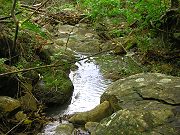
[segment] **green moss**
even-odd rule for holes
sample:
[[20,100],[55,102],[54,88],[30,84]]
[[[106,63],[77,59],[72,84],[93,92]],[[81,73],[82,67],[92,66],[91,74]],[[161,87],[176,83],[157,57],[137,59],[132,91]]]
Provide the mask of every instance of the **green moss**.
[[10,0],[0,0],[0,16],[3,15],[9,15],[12,7],[12,1]]
[[42,71],[44,72],[41,74],[42,80],[40,80],[37,84],[35,88],[34,93],[39,100],[40,100],[47,105],[58,104],[64,104],[65,102],[70,100],[73,92],[73,85],[67,74],[63,70],[55,68],[48,69]]
[[66,86],[62,86],[65,82],[67,85],[67,81],[68,77],[65,73],[65,72],[59,69],[55,69],[54,71],[48,71],[44,74],[43,79],[45,83],[46,87],[51,88],[60,87],[64,87]]
[[4,73],[6,71],[6,67],[5,67],[4,63],[6,60],[7,59],[1,58],[0,61],[0,73]]

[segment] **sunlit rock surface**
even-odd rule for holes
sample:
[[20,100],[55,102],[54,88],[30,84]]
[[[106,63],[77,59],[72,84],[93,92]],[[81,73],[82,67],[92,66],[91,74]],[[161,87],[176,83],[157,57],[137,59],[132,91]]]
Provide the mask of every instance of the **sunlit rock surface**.
[[180,78],[177,77],[167,76],[163,74],[155,73],[142,73],[140,74],[133,75],[124,79],[121,79],[112,84],[105,92],[101,97],[101,102],[105,101],[105,100],[109,101],[115,113],[108,117],[102,120],[95,130],[91,135],[100,135],[104,134],[108,135],[133,134],[133,135],[146,134],[150,135],[155,134],[159,134],[170,135],[168,134],[178,135],[180,130],[180,86]]
[[97,122],[108,116],[112,114],[112,110],[110,105],[108,101],[104,101],[104,102],[97,106],[93,109],[89,111],[78,113],[73,116],[69,119],[70,122],[78,124],[85,124],[85,123],[90,121],[93,122]]

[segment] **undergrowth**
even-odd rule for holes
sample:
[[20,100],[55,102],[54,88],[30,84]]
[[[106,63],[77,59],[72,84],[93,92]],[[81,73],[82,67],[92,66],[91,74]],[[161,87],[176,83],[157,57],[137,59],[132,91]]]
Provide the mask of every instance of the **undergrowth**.
[[[125,0],[127,1],[121,0],[87,0],[81,1],[83,0],[77,0],[77,3],[80,3],[81,7],[89,17],[94,23],[94,24],[99,23],[105,23],[110,22],[109,34],[114,38],[115,37],[122,37],[127,36],[130,32],[134,31],[136,32],[133,32],[138,44],[139,49],[142,51],[146,51],[152,47],[153,46],[150,41],[151,35],[152,23],[157,21],[167,10],[170,6],[170,1],[164,0],[165,1],[159,0]],[[138,36],[141,35],[142,37]]]

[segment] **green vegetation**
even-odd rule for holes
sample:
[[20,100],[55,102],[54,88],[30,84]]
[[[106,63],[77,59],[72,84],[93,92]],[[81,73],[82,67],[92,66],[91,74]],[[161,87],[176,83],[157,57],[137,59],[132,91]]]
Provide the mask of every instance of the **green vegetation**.
[[[126,43],[122,44],[128,52],[135,45],[140,53],[141,62],[150,64],[152,66],[152,70],[157,69],[156,71],[174,75],[176,71],[177,75],[179,75],[176,69],[178,66],[178,54],[179,50],[178,43],[180,39],[179,36],[176,36],[179,31],[179,26],[180,22],[178,21],[179,15],[178,6],[179,1],[177,0],[169,1],[171,0],[134,0],[86,0],[82,1],[80,0],[76,3],[79,3],[84,11],[95,25],[94,26],[98,33],[102,33],[102,35],[105,33],[110,36],[113,41],[116,38],[121,37],[125,39]],[[98,24],[104,24],[104,31],[101,27],[100,29]],[[172,66],[162,66],[165,65],[175,65],[172,71]],[[170,60],[173,56],[177,59]],[[166,67],[165,69],[161,67]]]
[[4,66],[4,62],[7,60],[3,58],[1,58],[0,61],[0,73],[2,73],[6,71],[6,68]]
[[[38,4],[38,1],[34,3],[28,0],[24,1],[19,1],[16,5],[15,11],[17,12],[16,16],[19,22],[18,41],[16,42],[21,43],[14,49],[18,50],[19,59],[17,63],[13,64],[18,69],[41,66],[47,64],[51,64],[51,62],[55,62],[64,64],[63,70],[66,72],[71,66],[67,64],[67,57],[72,58],[72,53],[66,53],[68,52],[61,49],[53,55],[51,53],[46,51],[54,46],[50,44],[53,37],[49,30],[53,31],[55,27],[53,27],[63,19],[62,23],[67,23],[76,19],[78,12],[85,14],[85,18],[93,24],[99,36],[103,35],[109,40],[116,41],[113,45],[117,45],[119,36],[122,38],[122,46],[128,51],[135,47],[142,58],[140,62],[144,63],[147,61],[152,64],[157,64],[154,61],[160,62],[164,60],[163,54],[171,58],[172,54],[168,55],[169,52],[177,49],[177,45],[174,41],[179,40],[179,31],[175,29],[179,22],[175,20],[178,16],[178,12],[172,13],[167,11],[178,4],[172,4],[172,1],[168,0],[118,0],[86,0],[66,1],[68,2],[60,1],[49,2],[42,6],[47,12],[47,16],[39,17],[45,12],[39,9],[37,13],[34,11],[34,7],[31,7],[32,4]],[[12,8],[12,0],[0,0],[0,18],[8,17],[8,21],[10,21],[3,30],[10,26],[11,31],[7,37],[13,38],[15,31],[14,20],[10,17]],[[122,69],[115,66],[116,73],[120,73],[126,75],[133,73],[134,69],[131,67],[126,66]],[[49,86],[51,83],[56,85],[57,83],[55,78],[47,78],[46,82]],[[161,64],[158,63],[156,69],[160,70]],[[176,22],[169,23],[167,19],[171,19]],[[117,48],[114,52],[119,55],[119,51]],[[95,51],[94,46],[88,45],[86,48],[92,47]],[[96,45],[101,49],[103,48],[100,44]],[[111,58],[107,61],[113,61],[114,57]],[[169,25],[167,32],[164,32]],[[169,62],[162,64],[169,65]],[[102,56],[102,61],[106,58]],[[43,73],[47,71],[37,71]],[[153,50],[154,53],[148,52]],[[154,60],[154,56],[159,58],[155,59]],[[30,16],[33,12],[34,16]],[[62,17],[62,19],[58,19],[58,17]],[[175,39],[172,43],[171,39]],[[24,4],[30,4],[28,5],[22,5]],[[46,22],[48,23],[46,27]],[[34,57],[38,56],[38,58]]]
[[142,31],[142,29],[150,28],[150,23],[158,20],[166,11],[170,6],[170,4],[168,1],[154,0],[136,0],[138,1],[130,0],[125,1],[123,0],[86,0],[82,2],[78,1],[83,5],[83,8],[90,18],[95,22],[99,23],[101,22],[106,24],[109,19],[113,26],[114,25],[113,30],[112,27],[110,33],[117,36],[122,36],[122,29],[117,27],[123,23],[124,21],[126,25],[127,26],[122,26],[130,32],[132,28],[136,28]]
[[[180,24],[179,0],[89,0],[69,0],[41,1],[21,0],[17,2],[14,9],[12,0],[0,0],[0,79],[1,81],[0,94],[15,98],[18,100],[23,96],[27,96],[27,92],[34,100],[34,96],[38,100],[47,105],[56,104],[63,104],[70,99],[73,91],[73,86],[68,76],[70,69],[75,61],[75,55],[68,47],[77,51],[78,49],[87,53],[98,53],[96,60],[106,77],[116,80],[120,78],[141,72],[159,72],[176,76],[180,76],[180,72],[179,68],[180,62],[180,49],[179,45],[180,39]],[[25,127],[27,131],[32,131],[31,126],[36,118],[39,120],[42,116],[34,117],[34,112],[21,110],[25,113],[21,115],[27,115],[30,122],[24,121],[25,126],[19,128],[17,132],[22,133]],[[11,125],[11,121],[7,122],[1,122],[0,127],[6,127],[2,124],[8,125],[4,130],[0,129],[0,134],[7,132],[21,121],[13,120]],[[38,130],[45,122],[38,121],[39,125]],[[37,114],[43,108],[37,108]],[[2,75],[8,71],[9,75]],[[36,106],[36,101],[33,101]],[[13,112],[13,117],[16,112]],[[0,114],[0,120],[2,118]]]
[[159,19],[162,14],[166,11],[170,4],[166,1],[156,0],[136,0],[138,1],[130,0],[125,1],[123,0],[86,0],[82,3],[84,7],[85,9],[86,7],[86,13],[88,13],[91,18],[96,21],[97,20],[101,20],[107,18],[105,17],[109,17],[113,19],[112,22],[119,23],[119,20],[117,19],[124,19],[124,21],[126,21],[130,24],[135,22],[136,21],[140,22],[139,26],[140,25],[143,26],[147,26],[149,23],[149,21],[153,21]]

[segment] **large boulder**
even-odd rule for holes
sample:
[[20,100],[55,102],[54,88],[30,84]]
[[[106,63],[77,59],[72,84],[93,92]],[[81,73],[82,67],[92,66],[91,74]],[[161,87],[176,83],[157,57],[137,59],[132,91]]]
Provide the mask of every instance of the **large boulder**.
[[114,110],[115,111],[116,111],[120,109],[129,109],[134,110],[135,108],[139,108],[144,110],[148,110],[148,109],[152,110],[156,110],[158,106],[153,106],[152,103],[157,102],[161,106],[163,105],[172,107],[178,105],[176,106],[180,105],[180,79],[179,77],[167,76],[163,74],[157,73],[141,73],[139,74],[133,75],[124,79],[121,79],[115,82],[105,91],[101,97],[101,102],[105,101],[105,100],[109,101]]
[[82,125],[86,123],[87,122],[97,122],[110,115],[113,113],[112,109],[108,101],[104,101],[104,102],[97,106],[93,109],[89,111],[85,112],[81,112],[74,115],[69,119],[69,121],[76,124],[80,124]]
[[170,125],[168,122],[165,122],[169,116],[173,115],[171,111],[169,110],[164,110],[160,111],[158,110],[154,111],[150,110],[145,111],[143,110],[134,110],[122,109],[124,110],[120,110],[113,114],[109,117],[105,119],[104,119],[98,124],[96,128],[92,133],[92,135],[138,135],[161,135],[159,134],[168,135],[178,135],[177,131],[172,127]]
[[144,134],[159,134],[170,135],[168,134],[179,135],[178,131],[180,128],[180,108],[180,77],[167,76],[163,74],[155,73],[142,73],[140,74],[133,75],[124,79],[121,79],[112,84],[104,93],[101,97],[101,102],[105,101],[109,101],[115,113],[103,120],[99,124],[92,134],[95,135],[101,135],[103,134],[110,135],[131,134],[135,135]]

